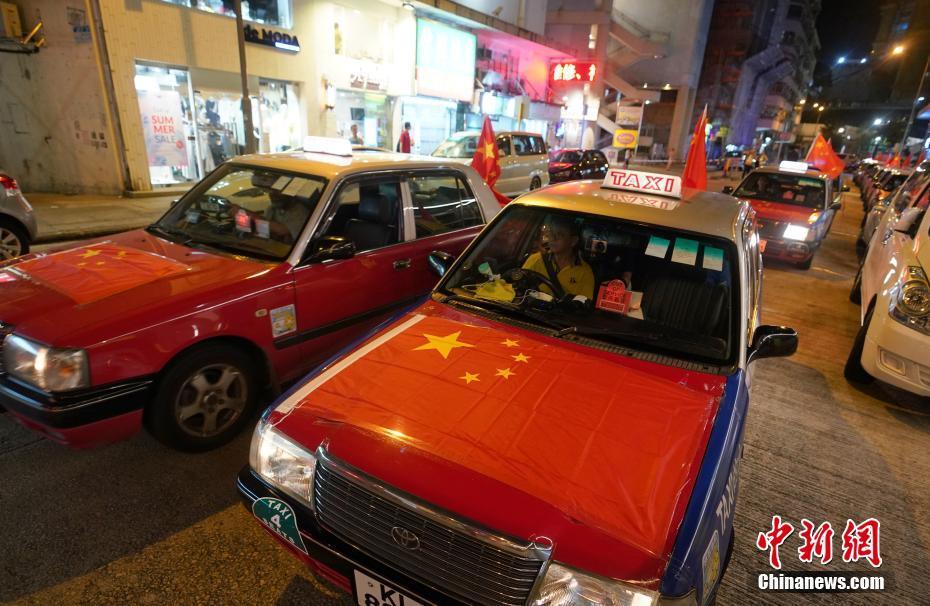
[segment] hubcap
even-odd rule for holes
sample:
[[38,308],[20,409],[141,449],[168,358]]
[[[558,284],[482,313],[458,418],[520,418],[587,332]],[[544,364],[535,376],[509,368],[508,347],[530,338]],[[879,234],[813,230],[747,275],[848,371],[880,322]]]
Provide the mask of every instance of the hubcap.
[[226,364],[213,364],[205,367],[194,373],[186,380],[178,394],[175,404],[175,416],[181,429],[190,435],[202,438],[208,438],[219,434],[235,423],[245,409],[248,397],[248,388],[245,378],[236,367]]
[[11,259],[21,255],[23,249],[22,242],[16,234],[7,228],[0,227],[0,259]]

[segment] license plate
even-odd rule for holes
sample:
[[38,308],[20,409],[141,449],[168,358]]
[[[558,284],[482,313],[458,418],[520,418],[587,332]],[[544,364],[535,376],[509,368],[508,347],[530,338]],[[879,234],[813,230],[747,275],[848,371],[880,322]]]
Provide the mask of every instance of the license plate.
[[394,588],[357,570],[354,573],[355,594],[357,606],[427,606],[405,595],[401,591]]

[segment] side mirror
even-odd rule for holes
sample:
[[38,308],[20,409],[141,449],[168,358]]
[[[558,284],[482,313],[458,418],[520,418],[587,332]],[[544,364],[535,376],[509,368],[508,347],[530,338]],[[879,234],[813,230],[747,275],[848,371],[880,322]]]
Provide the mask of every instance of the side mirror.
[[724,186],[721,191],[725,194],[732,194],[734,190],[734,188],[733,187],[728,185],[729,186]]
[[828,211],[829,210],[839,211],[842,207],[842,203],[839,201],[835,201],[828,207]]
[[752,344],[749,349],[747,363],[761,358],[790,356],[796,352],[798,344],[798,334],[793,328],[768,325],[760,325],[754,332]]
[[307,262],[319,262],[327,260],[337,260],[352,258],[356,252],[355,243],[341,236],[325,236],[313,243],[313,252],[306,256]]
[[444,276],[454,262],[454,256],[446,252],[440,251],[432,251],[427,258],[428,264],[432,271],[440,277]]

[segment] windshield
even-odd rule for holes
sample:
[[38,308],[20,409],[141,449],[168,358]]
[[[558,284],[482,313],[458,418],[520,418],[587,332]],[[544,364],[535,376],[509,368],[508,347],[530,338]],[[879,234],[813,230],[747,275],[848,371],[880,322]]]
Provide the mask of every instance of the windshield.
[[802,176],[778,173],[755,172],[747,176],[733,194],[735,196],[801,206],[814,209],[823,209],[825,200],[825,187],[824,180]]
[[212,173],[187,194],[163,217],[148,229],[162,236],[189,245],[204,245],[239,254],[267,259],[284,259],[288,254],[318,202],[327,181],[320,177],[301,175],[258,167],[225,164]]
[[478,137],[477,135],[454,135],[441,143],[433,153],[432,156],[454,158],[471,158],[476,150]]
[[886,178],[883,182],[881,186],[883,191],[892,191],[898,187],[906,180],[908,175],[904,174],[893,174]]
[[548,329],[565,338],[583,337],[639,350],[670,355],[688,360],[723,365],[735,362],[738,339],[738,278],[734,246],[728,241],[604,217],[532,207],[508,206],[439,287],[451,304],[480,306],[504,318],[510,317]]
[[553,162],[557,162],[573,164],[581,161],[581,153],[577,151],[560,151],[562,152],[557,152],[553,158]]

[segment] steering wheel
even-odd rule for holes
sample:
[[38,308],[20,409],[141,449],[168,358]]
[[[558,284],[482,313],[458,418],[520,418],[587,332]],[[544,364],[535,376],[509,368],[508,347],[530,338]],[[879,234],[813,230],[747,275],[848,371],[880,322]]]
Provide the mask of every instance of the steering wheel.
[[557,301],[565,297],[565,292],[561,285],[553,281],[547,276],[533,270],[521,268],[515,268],[505,272],[502,276],[505,280],[524,292],[531,289],[538,289],[539,285],[546,285],[552,292]]

